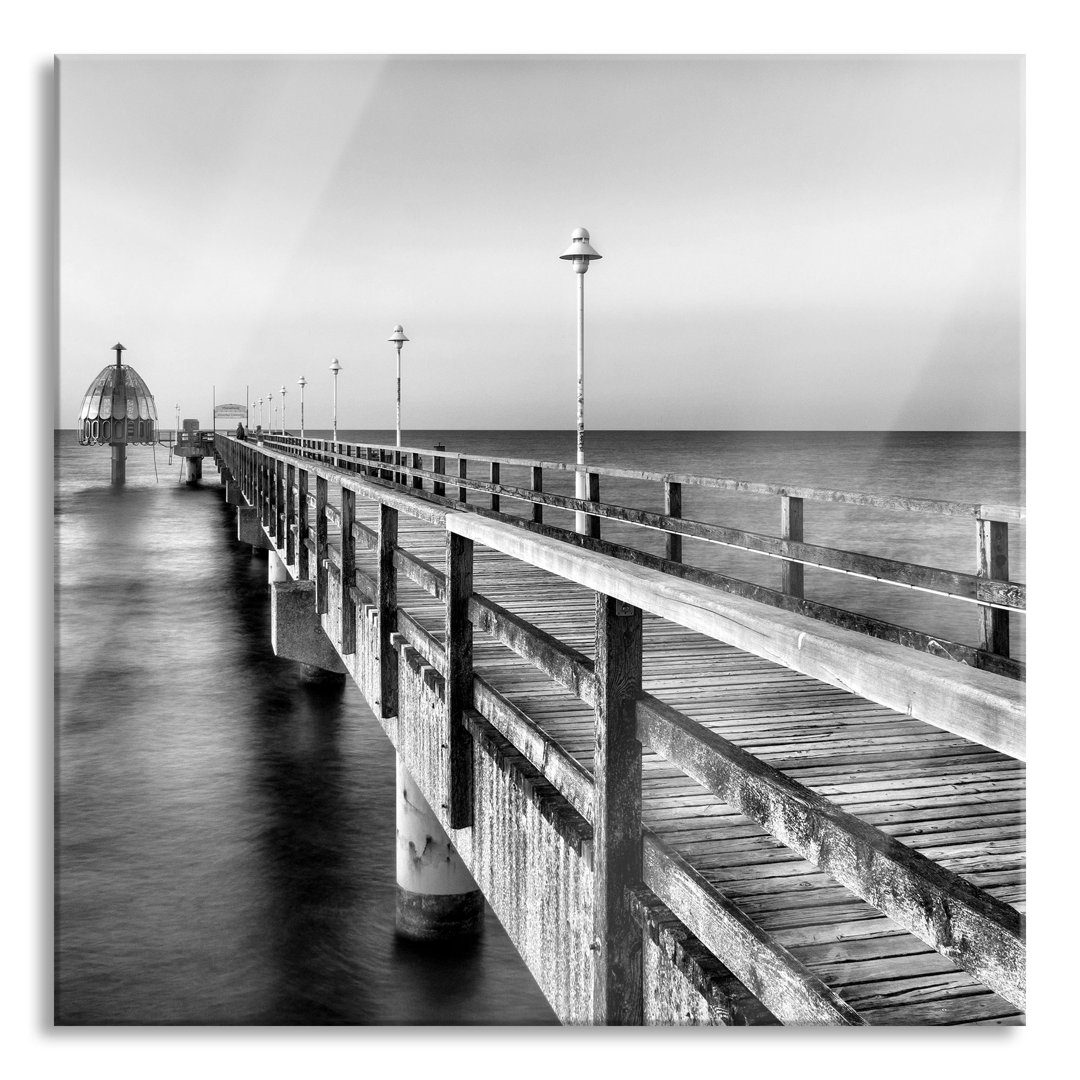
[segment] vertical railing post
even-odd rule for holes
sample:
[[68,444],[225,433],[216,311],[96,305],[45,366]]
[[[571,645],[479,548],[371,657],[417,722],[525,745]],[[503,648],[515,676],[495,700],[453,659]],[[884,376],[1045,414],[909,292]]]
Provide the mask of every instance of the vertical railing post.
[[269,521],[269,501],[268,492],[269,460],[263,453],[260,457],[258,472],[258,487],[260,523],[266,528]]
[[[462,479],[467,478],[467,460],[463,457],[458,459],[458,477]],[[467,487],[459,486],[458,491],[458,501],[463,502],[467,501],[468,492]]]
[[398,534],[398,511],[380,503],[378,538],[377,598],[379,629],[380,691],[380,716],[386,718],[397,715],[398,705],[398,656],[390,638],[397,630],[397,605],[396,572],[394,557]]
[[343,484],[341,490],[341,613],[340,636],[342,654],[348,655],[355,652],[356,617],[353,593],[356,584],[355,563],[355,537],[354,533],[355,511],[355,492]]
[[[417,453],[413,453],[412,458],[412,468],[416,470],[423,469],[421,455]],[[418,490],[423,490],[423,478],[418,476],[412,476],[412,488]]]
[[309,576],[309,556],[307,543],[308,539],[309,521],[308,491],[309,473],[307,469],[300,468],[298,476],[297,514],[298,572],[299,580],[307,580]]
[[[664,512],[667,517],[682,518],[682,483],[673,481],[664,481]],[[682,563],[682,554],[683,538],[681,534],[669,532],[666,536],[665,543],[665,557],[671,562]]]
[[[781,539],[803,543],[803,521],[804,501],[801,497],[781,496]],[[799,599],[804,598],[804,567],[801,563],[783,560],[781,566],[781,589],[784,594]]]
[[448,533],[446,551],[446,615],[445,630],[446,652],[446,717],[447,727],[445,743],[449,766],[449,776],[447,809],[451,828],[472,827],[473,821],[473,739],[463,723],[464,711],[472,706],[473,664],[473,628],[468,616],[468,607],[473,588],[473,543],[471,539]]
[[[587,472],[587,499],[592,502],[598,502],[600,497],[600,480],[599,473],[593,472]],[[595,515],[587,515],[587,535],[593,538],[600,538],[601,534],[600,516]]]
[[[445,474],[445,458],[437,454],[433,456],[433,467],[432,471],[439,474]],[[438,482],[434,482],[433,487],[434,494],[441,496],[445,496],[445,484]],[[444,444],[439,443],[433,446],[433,450],[440,451],[445,449]]]
[[287,503],[288,491],[286,487],[286,467],[284,462],[278,461],[276,467],[275,495],[276,505],[277,545],[279,549],[287,547],[286,533]]
[[642,748],[637,736],[634,705],[642,686],[642,610],[597,592],[595,669],[597,692],[595,711],[594,804],[594,940],[593,1023],[619,1025],[642,1024],[642,933],[630,911],[626,889],[641,882],[641,794]]
[[328,554],[327,499],[327,480],[321,476],[316,477],[316,519],[315,523],[316,533],[316,610],[318,614],[325,614],[328,610],[327,591],[328,587],[327,568],[326,563]]
[[296,467],[291,461],[286,467],[286,516],[285,527],[286,549],[286,562],[290,565],[296,561],[296,538],[294,530],[296,523],[296,503],[294,499],[294,492],[296,472]]
[[[531,466],[531,487],[533,491],[540,492],[543,490],[543,474],[542,467],[538,466]],[[531,518],[534,523],[543,523],[543,503],[531,503]]]
[[[977,576],[990,580],[1009,581],[1008,526],[1006,522],[977,518],[978,553]],[[1010,656],[1010,623],[1008,611],[980,605],[980,645],[983,650],[1005,657]]]
[[[489,482],[494,485],[500,484],[500,462],[491,461],[489,467]],[[491,493],[490,506],[493,511],[500,511],[500,496],[495,493]]]

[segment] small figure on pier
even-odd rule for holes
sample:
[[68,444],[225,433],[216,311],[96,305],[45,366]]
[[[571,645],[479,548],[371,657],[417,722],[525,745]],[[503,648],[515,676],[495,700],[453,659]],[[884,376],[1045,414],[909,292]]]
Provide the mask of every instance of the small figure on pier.
[[237,426],[235,436],[238,441],[244,441],[246,436],[245,435],[245,430],[241,421]]

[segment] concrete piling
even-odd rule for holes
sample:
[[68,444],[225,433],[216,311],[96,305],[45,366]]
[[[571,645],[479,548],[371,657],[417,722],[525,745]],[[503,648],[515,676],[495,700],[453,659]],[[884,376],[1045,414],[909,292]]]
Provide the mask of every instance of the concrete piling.
[[397,788],[397,899],[396,924],[399,935],[418,941],[438,941],[473,937],[481,931],[484,911],[484,898],[453,845],[399,757],[396,764]]

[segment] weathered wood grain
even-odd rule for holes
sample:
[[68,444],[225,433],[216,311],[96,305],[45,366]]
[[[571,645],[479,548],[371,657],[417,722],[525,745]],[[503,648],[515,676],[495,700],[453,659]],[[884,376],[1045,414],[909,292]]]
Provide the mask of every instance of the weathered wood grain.
[[467,828],[473,824],[473,741],[463,724],[464,712],[473,707],[473,627],[469,617],[469,603],[473,590],[473,544],[471,540],[452,534],[447,534],[445,579],[446,585],[445,645],[446,657],[446,722],[445,743],[447,748],[448,778],[447,805],[451,828]]
[[629,891],[641,883],[641,749],[634,716],[634,702],[642,687],[642,610],[599,593],[596,597],[596,677],[594,786],[594,932],[598,952],[593,985],[593,1010],[596,1023],[612,1025],[642,1024],[641,937],[628,905]]
[[643,742],[728,803],[756,821],[791,850],[832,875],[835,879],[1022,1009],[1026,999],[1026,951],[1020,914],[881,830],[867,824],[717,734],[706,729],[648,694],[637,702],[638,729]]

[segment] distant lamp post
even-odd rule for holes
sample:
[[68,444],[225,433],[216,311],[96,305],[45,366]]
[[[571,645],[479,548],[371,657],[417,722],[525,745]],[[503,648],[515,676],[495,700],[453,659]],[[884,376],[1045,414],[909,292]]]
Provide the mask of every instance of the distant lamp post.
[[259,417],[258,426],[261,431],[263,424],[263,404],[264,400],[262,396],[258,400],[259,413]]
[[180,420],[180,408],[179,403],[175,403],[176,419],[176,425],[177,437],[176,441],[179,442]]
[[[396,451],[397,463],[400,467],[401,457],[400,451],[401,443],[401,350],[403,343],[410,341],[403,332],[403,328],[400,324],[395,326],[392,335],[388,340],[396,346],[396,446],[398,450]],[[397,482],[403,481],[400,472],[397,477]]]
[[[579,468],[576,473],[575,494],[578,499],[586,499],[588,495],[587,481],[585,470],[579,467],[585,465],[584,446],[584,277],[591,261],[603,258],[589,243],[589,232],[584,228],[578,228],[572,233],[570,246],[559,258],[570,261],[578,277],[577,304],[577,462]],[[586,515],[578,512],[575,516],[575,528],[580,534],[587,531]]]
[[304,420],[304,389],[306,385],[306,378],[302,375],[298,380],[298,385],[300,388],[300,433],[301,443],[303,443],[305,433]]
[[269,391],[267,396],[268,406],[268,431],[272,437],[274,426],[273,391]]
[[337,382],[338,374],[342,366],[336,356],[330,365],[329,369],[332,373],[333,377],[333,441],[337,442]]
[[282,432],[283,438],[286,433],[286,413],[285,408],[286,404],[285,400],[286,388],[283,384],[280,389],[281,399],[281,410]]

